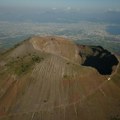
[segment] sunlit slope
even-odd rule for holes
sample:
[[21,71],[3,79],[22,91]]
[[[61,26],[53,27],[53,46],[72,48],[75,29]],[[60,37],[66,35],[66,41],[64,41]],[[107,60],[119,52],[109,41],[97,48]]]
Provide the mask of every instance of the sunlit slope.
[[[12,49],[1,55],[0,66],[0,120],[111,120],[115,118],[119,118],[120,112],[120,86],[115,79],[120,80],[119,71],[119,66],[114,75],[108,76],[101,75],[93,68],[89,67],[81,66],[81,58],[79,54],[77,46],[73,43],[63,38],[57,37],[33,37]],[[111,76],[111,80],[107,79]]]
[[31,42],[34,48],[35,49],[43,52],[52,53],[52,54],[60,56],[75,62],[80,62],[80,58],[78,53],[78,49],[76,45],[72,42],[70,42],[70,40],[62,38],[63,37],[36,37],[38,36],[31,38],[30,42]]

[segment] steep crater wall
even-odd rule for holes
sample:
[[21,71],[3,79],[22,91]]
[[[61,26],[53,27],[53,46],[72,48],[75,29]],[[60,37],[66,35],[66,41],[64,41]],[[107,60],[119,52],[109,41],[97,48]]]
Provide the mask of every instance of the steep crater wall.
[[110,75],[114,72],[116,68],[119,63],[119,62],[116,56],[107,50],[100,46],[92,46],[78,45],[79,51],[79,55],[81,56],[82,60],[82,65],[85,66],[89,66],[94,68],[97,69],[98,72],[103,75]]

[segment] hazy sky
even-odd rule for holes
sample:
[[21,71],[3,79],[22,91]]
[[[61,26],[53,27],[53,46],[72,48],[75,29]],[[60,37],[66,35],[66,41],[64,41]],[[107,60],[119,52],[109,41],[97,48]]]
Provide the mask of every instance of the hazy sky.
[[0,6],[7,7],[5,6],[12,7],[31,7],[36,8],[34,7],[49,8],[56,8],[54,9],[64,7],[65,9],[65,7],[69,9],[74,8],[84,9],[88,10],[86,9],[90,10],[89,9],[93,10],[91,9],[106,10],[113,10],[111,9],[119,10],[120,6],[120,0],[0,0]]

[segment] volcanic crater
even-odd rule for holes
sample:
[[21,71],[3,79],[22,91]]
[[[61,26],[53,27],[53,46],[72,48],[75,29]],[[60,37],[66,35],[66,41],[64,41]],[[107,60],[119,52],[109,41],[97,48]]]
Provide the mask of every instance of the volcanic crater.
[[85,66],[89,66],[95,68],[100,74],[105,75],[110,75],[114,72],[117,67],[117,66],[119,63],[119,62],[116,56],[107,50],[100,46],[92,46],[78,45],[79,51],[79,55],[81,56],[82,60],[82,65]]

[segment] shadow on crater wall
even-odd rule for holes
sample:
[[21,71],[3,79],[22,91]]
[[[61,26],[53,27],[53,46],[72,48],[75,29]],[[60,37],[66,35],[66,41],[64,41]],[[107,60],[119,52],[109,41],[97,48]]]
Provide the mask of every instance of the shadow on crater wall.
[[115,55],[112,54],[108,51],[104,49],[100,46],[95,46],[97,47],[93,46],[90,46],[91,51],[92,49],[92,54],[87,55],[89,54],[85,51],[83,56],[82,52],[83,53],[84,50],[83,49],[81,54],[81,50],[79,53],[79,54],[82,58],[84,56],[86,58],[83,63],[82,65],[85,66],[90,66],[96,69],[97,69],[98,72],[103,75],[109,75],[111,74],[113,70],[112,71],[112,67],[118,65],[119,61],[118,60],[115,56]]

